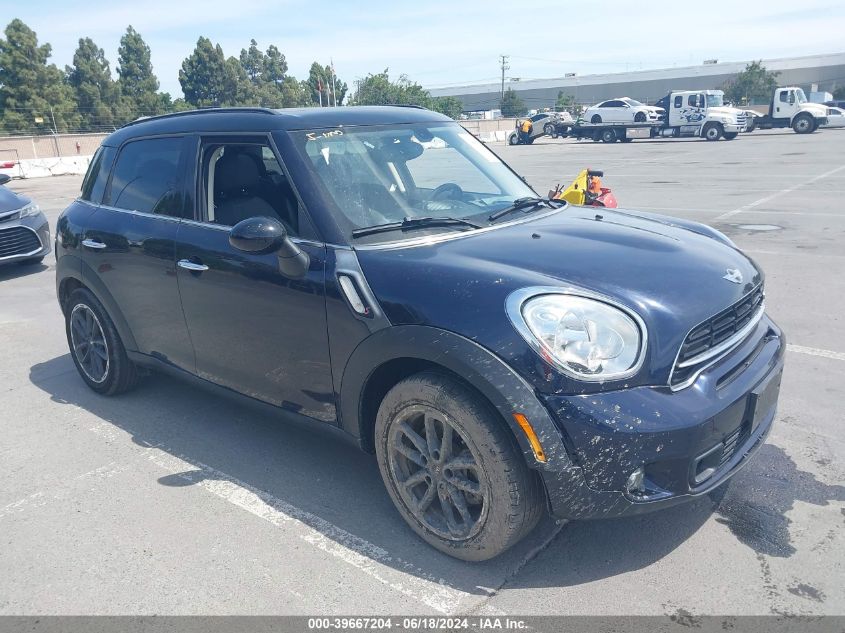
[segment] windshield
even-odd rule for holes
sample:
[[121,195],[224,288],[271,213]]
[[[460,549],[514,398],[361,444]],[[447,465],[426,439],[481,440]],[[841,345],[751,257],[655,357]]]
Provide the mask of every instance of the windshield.
[[796,94],[796,99],[798,104],[802,104],[807,102],[807,99],[804,92],[802,88],[797,88],[795,92]]
[[644,105],[642,103],[636,100],[629,98],[623,98],[622,101],[633,107],[636,107]]
[[516,199],[536,194],[491,151],[457,123],[430,123],[324,129],[290,132],[297,148],[313,169],[324,198],[332,206],[339,225],[355,243],[371,241],[384,242],[455,230],[454,225],[426,226],[408,234],[400,231],[352,237],[353,230],[416,218],[457,218],[488,226],[490,214],[513,204]]
[[706,99],[707,107],[719,107],[723,106],[723,94],[707,94]]

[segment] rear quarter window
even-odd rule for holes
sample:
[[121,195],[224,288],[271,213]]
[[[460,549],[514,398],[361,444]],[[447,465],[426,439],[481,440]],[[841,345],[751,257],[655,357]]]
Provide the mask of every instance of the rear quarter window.
[[116,151],[115,147],[107,146],[101,146],[94,155],[86,173],[82,186],[80,198],[95,204],[100,204],[102,200]]

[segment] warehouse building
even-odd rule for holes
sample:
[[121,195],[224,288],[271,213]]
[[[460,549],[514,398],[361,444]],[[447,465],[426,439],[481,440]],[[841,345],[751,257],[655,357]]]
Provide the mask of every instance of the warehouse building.
[[[535,109],[554,106],[560,91],[573,96],[578,104],[590,104],[620,96],[628,96],[646,103],[653,103],[671,90],[696,89],[718,89],[748,65],[749,61],[720,63],[716,59],[702,65],[620,73],[585,75],[581,76],[570,74],[559,78],[506,81],[505,87],[514,89],[529,108]],[[837,88],[845,86],[845,52],[798,57],[762,60],[767,70],[779,72],[779,85],[799,85],[808,93],[815,90],[832,92]],[[490,110],[499,107],[502,83],[483,84],[445,87],[429,90],[433,96],[455,96],[463,102],[465,112]]]

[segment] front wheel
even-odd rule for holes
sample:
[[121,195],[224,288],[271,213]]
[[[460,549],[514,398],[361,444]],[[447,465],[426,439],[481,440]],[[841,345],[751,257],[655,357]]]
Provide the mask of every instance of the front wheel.
[[479,561],[496,557],[533,530],[543,511],[542,490],[537,475],[528,468],[510,432],[481,398],[456,380],[434,372],[423,372],[402,380],[387,393],[378,410],[375,428],[375,446],[379,468],[390,497],[403,518],[415,532],[436,549],[462,560]]
[[792,126],[795,133],[802,134],[812,133],[815,128],[815,122],[813,117],[808,114],[804,113],[798,115],[793,122]]
[[736,132],[725,132],[723,137],[727,140],[733,140],[738,137],[738,133]]
[[514,133],[508,137],[508,143],[513,146],[519,144],[519,138],[518,134]]
[[113,395],[127,391],[134,387],[138,381],[138,372],[136,366],[128,359],[124,346],[112,321],[100,303],[91,292],[83,288],[79,288],[70,295],[65,310],[66,334],[72,359],[81,377],[92,390],[105,395]]
[[717,123],[707,123],[702,131],[702,136],[708,141],[718,141],[722,137],[723,133],[723,129],[721,125]]

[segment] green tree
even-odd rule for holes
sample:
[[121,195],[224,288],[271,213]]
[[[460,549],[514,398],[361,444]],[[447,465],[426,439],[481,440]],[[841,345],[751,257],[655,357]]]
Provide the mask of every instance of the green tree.
[[215,45],[206,37],[200,37],[194,50],[183,62],[179,74],[179,80],[184,93],[186,102],[196,107],[223,106],[241,105],[245,95],[248,76],[239,60],[233,57],[226,59],[221,46]]
[[555,111],[560,112],[568,112],[575,117],[576,117],[583,113],[584,107],[577,104],[573,95],[570,95],[561,90],[558,94],[555,106]]
[[726,100],[736,104],[749,104],[756,100],[765,102],[771,99],[774,90],[778,85],[777,77],[781,73],[767,71],[760,61],[755,61],[747,65],[745,69],[723,85]]
[[78,126],[79,118],[73,99],[73,94],[62,73],[55,65],[46,63],[52,53],[50,44],[38,45],[37,34],[19,19],[13,19],[4,30],[5,39],[0,39],[0,128],[7,132],[51,131],[54,119],[57,131],[61,132]]
[[413,82],[403,73],[395,83],[390,81],[388,68],[377,74],[370,74],[365,78],[358,81],[358,85],[354,100],[355,105],[376,105],[399,104],[419,105],[428,108],[432,108],[432,99],[428,92],[415,82]]
[[322,102],[323,105],[334,105],[336,100],[337,106],[342,105],[348,89],[348,85],[333,74],[331,65],[323,66],[315,61],[312,64],[309,70],[309,77],[305,81],[307,84],[307,90],[310,97],[311,105],[318,105]]
[[110,129],[115,126],[115,110],[119,100],[119,90],[111,75],[109,64],[105,57],[104,51],[89,38],[81,38],[73,59],[73,65],[66,67],[67,80],[72,89],[83,129],[92,130]]
[[845,86],[840,86],[842,87],[836,88],[833,92],[833,98],[837,100],[845,100]]
[[130,25],[120,40],[117,69],[118,77],[118,86],[121,100],[118,118],[122,122],[133,120],[138,117],[160,114],[168,111],[171,106],[170,94],[158,92],[159,82],[153,71],[150,56],[150,49],[139,33]]
[[443,97],[434,97],[432,100],[432,109],[453,119],[458,119],[463,111],[463,104],[459,99],[453,96],[447,96]]
[[252,38],[249,49],[241,49],[239,60],[250,80],[256,83],[262,80],[262,76],[264,71],[265,61],[265,54],[258,48],[256,40]]
[[503,117],[516,117],[523,116],[528,112],[524,102],[512,88],[508,88],[505,92],[503,98],[500,103],[501,112]]

